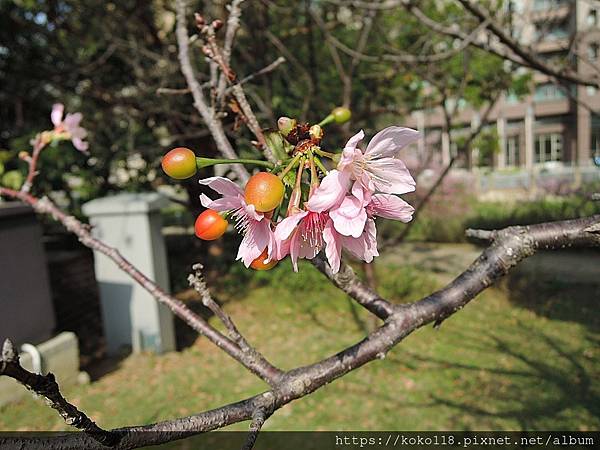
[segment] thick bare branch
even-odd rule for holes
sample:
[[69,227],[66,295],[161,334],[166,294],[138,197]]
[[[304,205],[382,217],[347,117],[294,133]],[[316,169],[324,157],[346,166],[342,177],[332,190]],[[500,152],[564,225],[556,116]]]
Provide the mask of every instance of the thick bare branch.
[[119,442],[120,436],[116,433],[110,432],[102,429],[86,415],[71,404],[63,397],[53,374],[51,373],[44,375],[33,373],[27,370],[21,366],[18,355],[10,339],[5,339],[2,349],[2,357],[0,360],[0,374],[12,378],[36,394],[45,398],[47,404],[58,412],[67,424],[83,431],[96,441],[103,445],[112,446]]
[[[167,442],[253,418],[260,409],[272,405],[273,411],[294,400],[308,395],[321,387],[375,359],[384,358],[388,351],[415,330],[429,323],[439,323],[463,307],[480,293],[506,274],[513,267],[539,250],[551,250],[569,247],[600,247],[600,214],[587,218],[547,223],[522,227],[510,227],[496,232],[492,243],[469,268],[444,288],[414,303],[394,306],[394,311],[383,324],[361,341],[336,354],[316,363],[289,371],[272,390],[241,401],[199,414],[140,427],[130,427],[112,430],[123,435],[115,449],[127,449]],[[26,440],[29,448],[60,449],[86,448],[97,449],[104,447],[84,433],[61,437],[19,439],[20,445]]]

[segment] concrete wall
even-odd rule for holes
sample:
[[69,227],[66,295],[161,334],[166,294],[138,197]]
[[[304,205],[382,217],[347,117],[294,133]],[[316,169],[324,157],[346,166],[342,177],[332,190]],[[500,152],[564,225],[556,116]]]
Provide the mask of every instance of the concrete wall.
[[45,255],[41,240],[41,229],[31,208],[18,203],[4,202],[0,204],[0,329],[1,337],[10,337],[17,346],[25,342],[36,344],[49,338],[55,327],[55,318],[50,294]]

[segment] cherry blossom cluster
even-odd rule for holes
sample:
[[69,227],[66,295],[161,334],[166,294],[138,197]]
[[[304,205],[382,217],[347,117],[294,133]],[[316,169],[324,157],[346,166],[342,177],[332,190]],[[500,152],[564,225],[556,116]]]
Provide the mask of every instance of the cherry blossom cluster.
[[[368,263],[378,256],[376,221],[378,217],[406,222],[411,220],[415,209],[398,196],[414,191],[416,183],[400,156],[401,150],[418,139],[419,132],[408,128],[392,126],[377,133],[363,150],[361,146],[364,136],[363,130],[351,137],[339,154],[323,151],[320,146],[323,135],[320,125],[297,124],[293,119],[281,118],[278,124],[281,137],[285,139],[288,159],[252,176],[244,188],[225,177],[202,178],[199,182],[221,195],[216,200],[203,193],[200,199],[203,206],[207,208],[196,220],[196,236],[209,240],[223,236],[230,221],[243,237],[236,257],[246,266],[261,270],[269,269],[289,255],[294,269],[298,270],[298,258],[311,259],[323,251],[334,273],[338,273],[343,250]],[[196,166],[212,165],[207,158],[195,158],[201,161],[189,170],[183,178],[196,171]],[[167,154],[163,162],[164,171],[173,173],[174,163],[169,166],[171,155]],[[335,169],[327,170],[320,158],[330,158],[335,165]],[[170,152],[182,152],[191,150],[179,148]]]

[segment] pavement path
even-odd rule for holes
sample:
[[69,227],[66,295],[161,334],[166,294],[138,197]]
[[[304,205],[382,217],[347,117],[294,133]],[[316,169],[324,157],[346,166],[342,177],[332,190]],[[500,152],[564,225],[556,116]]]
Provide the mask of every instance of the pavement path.
[[[479,255],[484,248],[469,244],[403,243],[394,248],[385,252],[380,259],[380,263],[416,266],[439,275],[444,280],[454,277],[466,269]],[[515,269],[529,276],[555,279],[563,282],[600,284],[600,250],[583,249],[540,252],[524,261]]]

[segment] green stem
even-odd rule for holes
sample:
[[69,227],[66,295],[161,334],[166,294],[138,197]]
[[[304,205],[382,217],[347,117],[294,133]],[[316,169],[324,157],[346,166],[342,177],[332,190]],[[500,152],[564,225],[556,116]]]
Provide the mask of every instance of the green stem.
[[315,156],[314,158],[314,162],[319,169],[326,175],[328,174],[328,171],[319,158]]
[[315,153],[319,155],[320,156],[326,157],[332,159],[336,156],[336,154],[331,152],[324,151],[320,149],[315,149]]
[[272,168],[275,166],[273,164],[267,161],[262,160],[246,159],[216,159],[210,158],[196,157],[196,164],[198,169],[212,166],[222,164],[242,164],[255,165],[264,167],[268,168]]
[[317,124],[320,126],[324,126],[334,122],[335,118],[334,118],[333,114],[329,114],[329,115],[322,120],[322,121]]
[[299,154],[295,156],[291,161],[279,175],[278,175],[280,179],[283,179],[288,172],[293,168],[298,161],[302,155],[300,154]]

